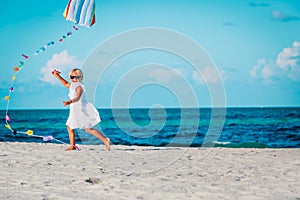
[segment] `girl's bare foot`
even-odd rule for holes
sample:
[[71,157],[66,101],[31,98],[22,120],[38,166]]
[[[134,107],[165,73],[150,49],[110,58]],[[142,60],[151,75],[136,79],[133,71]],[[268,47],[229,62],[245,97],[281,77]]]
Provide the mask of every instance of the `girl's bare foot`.
[[110,151],[110,138],[106,138],[105,146],[108,151]]
[[71,146],[66,149],[66,151],[75,150],[76,150],[76,147],[71,145]]

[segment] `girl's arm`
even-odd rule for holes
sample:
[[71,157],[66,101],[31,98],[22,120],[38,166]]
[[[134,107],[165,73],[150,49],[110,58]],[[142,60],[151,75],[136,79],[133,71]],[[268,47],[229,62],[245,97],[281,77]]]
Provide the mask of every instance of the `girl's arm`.
[[55,70],[52,72],[53,76],[57,77],[64,86],[68,88],[70,87],[70,83],[60,76],[60,72],[59,72]]
[[80,98],[83,92],[83,88],[80,86],[79,85],[76,89],[76,97],[75,97],[72,99],[65,102],[63,102],[64,106],[66,106],[72,103],[77,102]]

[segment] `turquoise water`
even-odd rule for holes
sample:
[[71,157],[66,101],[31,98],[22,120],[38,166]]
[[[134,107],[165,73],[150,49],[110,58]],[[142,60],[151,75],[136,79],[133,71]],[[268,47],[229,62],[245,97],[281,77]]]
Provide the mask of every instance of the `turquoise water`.
[[[102,121],[97,127],[100,131],[110,138],[114,145],[168,146],[185,146],[200,147],[203,145],[213,145],[216,147],[231,147],[240,148],[244,147],[271,148],[300,148],[300,108],[227,108],[224,125],[220,133],[214,131],[214,127],[210,125],[213,117],[216,121],[215,126],[223,125],[222,116],[212,116],[211,109],[207,108],[195,109],[189,109],[170,108],[166,109],[99,109]],[[68,110],[13,110],[8,114],[12,120],[10,123],[12,127],[18,131],[25,131],[29,129],[33,130],[35,135],[46,136],[50,135],[59,140],[68,143],[68,136],[65,125],[68,115]],[[32,137],[22,134],[15,135],[9,130],[4,127],[5,121],[5,111],[2,111],[3,116],[2,122],[3,126],[0,126],[0,141],[13,142],[13,141],[26,142],[45,142],[40,138]],[[94,137],[82,131],[78,130],[76,134],[77,143],[92,144],[97,144],[101,142]],[[47,142],[56,142],[52,140]]]

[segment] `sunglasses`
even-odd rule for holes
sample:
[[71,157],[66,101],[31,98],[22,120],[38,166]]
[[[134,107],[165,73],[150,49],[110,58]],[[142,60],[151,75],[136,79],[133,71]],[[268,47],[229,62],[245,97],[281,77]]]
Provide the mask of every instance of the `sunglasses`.
[[75,79],[73,78],[79,79],[82,77],[80,76],[70,76],[70,79]]

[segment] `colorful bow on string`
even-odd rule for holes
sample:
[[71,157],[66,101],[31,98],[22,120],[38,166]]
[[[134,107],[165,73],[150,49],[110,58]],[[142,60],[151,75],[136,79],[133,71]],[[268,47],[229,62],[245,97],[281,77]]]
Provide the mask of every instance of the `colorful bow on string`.
[[[64,16],[66,20],[69,20],[81,26],[90,27],[95,23],[95,0],[70,0],[64,12]],[[59,140],[58,140],[51,136],[44,136],[34,135],[34,132],[32,130],[28,130],[25,132],[18,131],[12,128],[9,122],[11,122],[11,118],[8,114],[9,108],[9,103],[11,99],[11,95],[15,90],[14,85],[15,79],[16,81],[17,74],[24,66],[26,61],[30,58],[30,55],[23,53],[21,55],[24,60],[23,61],[19,61],[19,65],[14,67],[13,69],[15,73],[11,79],[11,84],[9,88],[9,94],[3,98],[7,101],[5,120],[5,127],[11,131],[12,131],[15,136],[18,133],[25,134],[32,137],[38,137],[43,138],[44,142],[45,141],[55,140],[62,143],[65,143]],[[41,53],[46,51],[50,46],[55,45],[55,41],[50,41],[45,45],[41,47],[32,54],[34,55],[38,55]],[[72,31],[69,31],[65,34],[59,38],[58,42],[62,42],[68,37],[72,36]],[[71,27],[76,31],[79,29],[75,25]]]
[[20,134],[24,134],[28,136],[40,138],[44,139],[42,140],[46,142],[49,141],[54,140],[61,143],[66,144],[66,143],[53,137],[54,136],[46,136],[34,135],[34,134],[33,130],[30,129],[25,132],[17,131],[14,129],[13,130],[9,124],[5,124],[5,127],[13,132],[14,135],[17,135],[18,133]]
[[[42,137],[44,141],[56,140],[57,141],[63,143],[65,143],[59,140],[58,140],[51,136],[43,137],[45,136],[34,135],[32,130],[27,130],[26,132],[18,131],[12,128],[9,122],[11,122],[11,118],[8,113],[9,109],[9,105],[11,98],[12,92],[14,92],[15,91],[14,84],[17,77],[18,72],[25,66],[25,62],[31,57],[29,55],[22,53],[21,56],[22,56],[24,60],[23,61],[19,61],[19,65],[13,68],[13,69],[15,73],[12,77],[11,80],[11,84],[9,88],[9,94],[3,98],[7,101],[7,102],[5,118],[5,127],[11,131],[14,135],[17,135],[17,133],[25,134],[29,136],[38,137]],[[55,43],[54,41],[50,41],[45,45],[39,49],[40,50],[35,51],[33,55],[37,55],[47,50],[49,46],[55,45]],[[73,35],[72,31],[68,31],[67,33],[60,38],[59,38],[58,42],[62,42],[65,38],[70,37]],[[71,27],[76,31],[78,30],[78,29],[75,25]]]
[[46,136],[42,138],[44,139],[42,140],[46,141],[50,141],[54,139],[52,136]]

